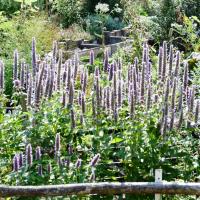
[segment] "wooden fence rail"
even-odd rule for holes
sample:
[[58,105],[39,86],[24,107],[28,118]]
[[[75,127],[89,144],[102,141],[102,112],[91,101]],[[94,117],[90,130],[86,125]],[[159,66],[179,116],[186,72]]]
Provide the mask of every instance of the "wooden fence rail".
[[150,182],[135,182],[113,183],[103,182],[101,183],[90,183],[70,184],[66,185],[32,186],[10,186],[0,185],[0,197],[10,197],[15,196],[32,197],[41,196],[45,197],[49,196],[56,196],[77,195],[100,194],[104,195],[125,194],[167,194],[172,195],[176,194],[189,195],[200,195],[200,183],[187,183],[165,182],[160,183]]

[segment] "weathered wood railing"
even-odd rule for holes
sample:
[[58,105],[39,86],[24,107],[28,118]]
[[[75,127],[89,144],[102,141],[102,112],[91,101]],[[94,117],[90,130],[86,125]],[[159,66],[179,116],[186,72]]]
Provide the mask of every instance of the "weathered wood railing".
[[143,194],[141,195],[148,194],[166,194],[173,195],[177,194],[184,195],[200,195],[200,183],[187,183],[165,182],[160,183],[152,182],[135,182],[113,183],[103,182],[101,183],[90,183],[70,184],[66,185],[32,186],[10,186],[0,185],[0,197],[10,197],[15,196],[32,197],[41,196],[45,197],[49,196],[55,196],[78,195],[85,195],[92,194],[105,195],[128,194]]

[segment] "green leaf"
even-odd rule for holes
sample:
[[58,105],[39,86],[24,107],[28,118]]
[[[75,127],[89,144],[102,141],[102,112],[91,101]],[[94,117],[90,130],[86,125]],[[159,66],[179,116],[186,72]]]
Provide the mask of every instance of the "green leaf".
[[113,139],[110,143],[110,144],[114,144],[122,142],[124,140],[121,138],[117,137]]

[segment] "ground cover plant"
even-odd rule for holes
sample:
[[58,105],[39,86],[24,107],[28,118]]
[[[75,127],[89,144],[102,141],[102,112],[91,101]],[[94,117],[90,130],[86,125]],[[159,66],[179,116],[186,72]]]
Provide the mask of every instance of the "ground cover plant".
[[[199,101],[196,86],[192,83],[187,61],[182,64],[181,53],[165,42],[160,47],[156,62],[152,63],[150,59],[150,49],[146,42],[143,43],[142,59],[135,58],[133,63],[125,64],[119,57],[116,61],[109,57],[109,52],[105,50],[103,61],[96,63],[94,52],[90,51],[89,64],[82,64],[77,54],[71,59],[65,61],[62,55],[62,50],[57,49],[57,42],[53,43],[52,54],[42,58],[37,54],[35,37],[32,41],[32,58],[31,67],[26,63],[20,60],[17,50],[14,51],[12,109],[7,111],[5,105],[8,100],[4,94],[4,63],[0,61],[0,77],[1,99],[0,128],[1,152],[0,150],[1,184],[22,185],[54,184],[95,181],[150,181],[154,180],[153,170],[161,167],[164,171],[164,179],[170,181],[176,180],[189,181],[194,181],[198,178],[199,170],[199,134],[198,130],[199,118]],[[145,198],[135,196],[136,199]]]

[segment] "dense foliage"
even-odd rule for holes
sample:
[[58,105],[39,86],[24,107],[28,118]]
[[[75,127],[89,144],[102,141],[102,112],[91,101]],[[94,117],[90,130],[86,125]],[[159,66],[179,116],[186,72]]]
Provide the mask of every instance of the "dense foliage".
[[[12,184],[53,184],[78,182],[115,180],[122,181],[153,181],[152,169],[160,168],[164,169],[164,179],[170,181],[175,180],[194,181],[198,177],[199,169],[199,137],[198,133],[199,113],[200,106],[195,85],[191,84],[188,63],[181,63],[180,52],[175,50],[171,45],[169,49],[165,41],[160,49],[156,63],[150,63],[150,50],[147,44],[143,44],[142,60],[135,59],[134,63],[126,65],[120,58],[113,60],[109,57],[109,52],[105,51],[103,63],[95,62],[93,50],[90,54],[90,62],[84,66],[80,62],[77,54],[73,60],[63,60],[62,51],[58,51],[56,42],[54,42],[52,56],[39,61],[37,56],[35,38],[32,43],[32,65],[31,70],[26,63],[19,62],[18,54],[15,50],[13,74],[14,90],[12,101],[14,106],[12,111],[6,112],[5,105],[1,104],[1,122],[0,126],[1,144],[1,183]],[[0,76],[1,90],[4,91],[3,82],[4,66],[1,61]],[[3,103],[7,101],[2,92],[1,97]]]

